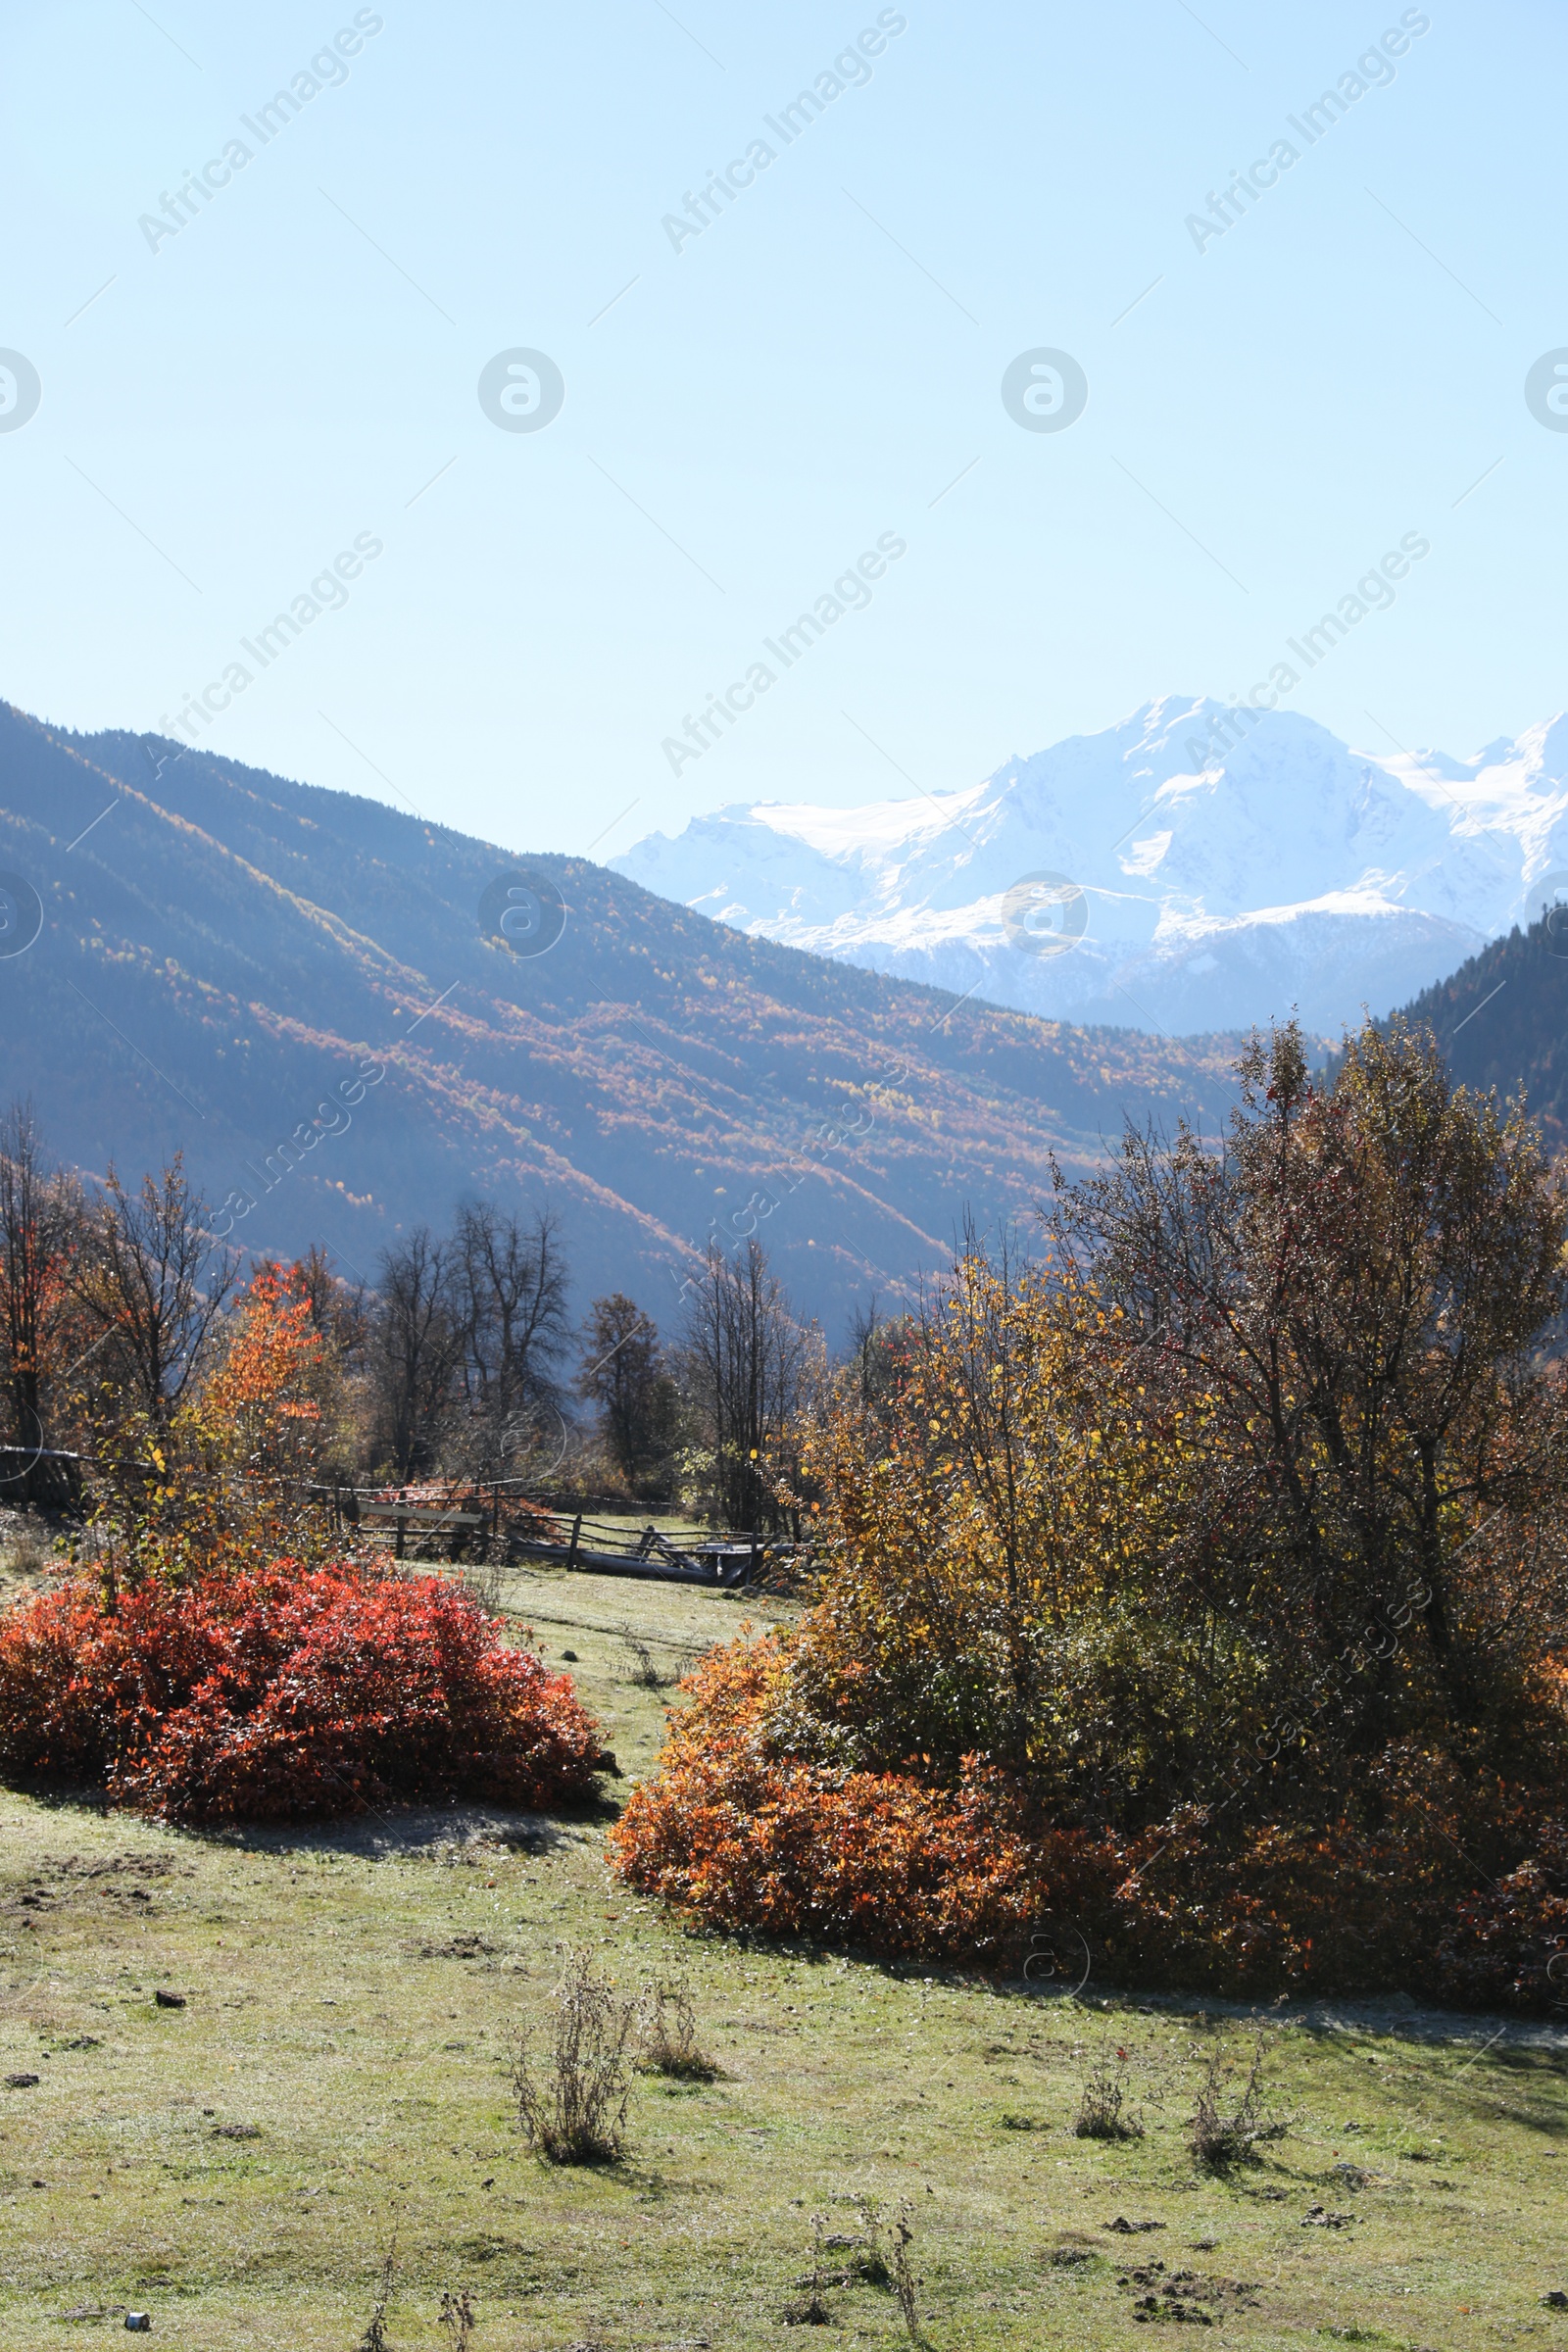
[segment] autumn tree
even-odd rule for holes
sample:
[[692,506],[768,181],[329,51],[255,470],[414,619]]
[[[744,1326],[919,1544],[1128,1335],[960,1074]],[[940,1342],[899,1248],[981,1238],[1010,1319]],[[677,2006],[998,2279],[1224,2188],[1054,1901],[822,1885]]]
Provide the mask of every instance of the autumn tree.
[[965,1754],[1001,1757],[1069,1801],[1099,1807],[1110,1749],[1145,1739],[1133,1658],[1142,1651],[1151,1683],[1167,1676],[1167,1646],[1136,1602],[1174,1497],[1158,1503],[1137,1402],[1088,1379],[1085,1358],[1105,1315],[1093,1285],[1066,1263],[1032,1262],[1010,1231],[984,1242],[971,1226],[950,1273],[902,1328],[897,1382],[861,1390],[854,1359],[832,1386],[804,1450],[824,1498],[816,1523],[824,1574],[820,1599],[792,1654],[790,1682],[801,1720],[821,1723],[830,1754],[883,1768],[919,1755],[931,1771],[956,1778]]
[[808,1451],[825,1492],[820,1543],[833,1572],[791,1658],[792,1722],[828,1726],[831,1752],[885,1763],[915,1752],[949,1773],[968,1751],[1005,1757],[1063,1818],[1135,1827],[1186,1799],[1323,1819],[1373,1800],[1372,1763],[1412,1741],[1497,1771],[1551,1753],[1565,1733],[1547,1667],[1568,1623],[1568,1405],[1558,1335],[1568,1206],[1526,1117],[1451,1086],[1430,1039],[1366,1027],[1328,1085],[1311,1080],[1294,1028],[1243,1056],[1241,1104],[1221,1145],[1130,1130],[1107,1172],[1062,1194],[1041,1264],[969,1238],[950,1280],[915,1320],[891,1413],[841,1380]]
[[52,1425],[56,1409],[65,1404],[64,1387],[82,1337],[80,1312],[67,1277],[81,1222],[79,1189],[60,1172],[46,1167],[31,1104],[19,1101],[12,1105],[0,1130],[0,1336],[9,1441],[19,1459],[6,1465],[0,1493],[21,1499],[59,1494],[59,1482],[41,1475],[39,1457],[46,1446],[60,1445],[63,1432]]
[[302,1266],[285,1269],[272,1260],[260,1262],[227,1318],[215,1364],[196,1403],[211,1464],[255,1479],[300,1480],[321,1468],[333,1432],[327,1399],[335,1400],[335,1368]]
[[1522,1704],[1523,1679],[1564,1623],[1561,1520],[1568,1497],[1568,1414],[1559,1355],[1568,1202],[1526,1113],[1452,1085],[1430,1033],[1367,1024],[1347,1046],[1331,1084],[1313,1083],[1295,1025],[1251,1045],[1239,1065],[1244,1100],[1218,1152],[1183,1128],[1170,1144],[1129,1131],[1112,1169],[1065,1199],[1060,1224],[1118,1311],[1099,1359],[1202,1430],[1202,1470],[1163,1574],[1183,1609],[1246,1633],[1266,1659],[1274,1701],[1295,1701],[1315,1752],[1370,1753],[1393,1738],[1499,1720]]

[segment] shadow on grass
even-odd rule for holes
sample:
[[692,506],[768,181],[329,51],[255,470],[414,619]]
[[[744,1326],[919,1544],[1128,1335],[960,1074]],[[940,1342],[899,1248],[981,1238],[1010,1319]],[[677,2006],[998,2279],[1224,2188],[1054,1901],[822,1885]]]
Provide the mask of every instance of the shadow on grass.
[[[115,1818],[116,1814],[104,1790],[98,1786],[33,1782],[20,1775],[0,1783],[5,1792],[24,1797],[48,1812],[64,1815],[86,1815],[101,1820]],[[126,1816],[138,1821],[140,1817]]]
[[317,1822],[237,1824],[183,1830],[181,1834],[209,1845],[253,1852],[326,1852],[371,1859],[497,1849],[544,1857],[586,1841],[605,1815],[599,1808],[582,1807],[553,1815],[464,1800],[448,1805],[378,1808]]
[[301,1823],[172,1824],[113,1805],[101,1786],[28,1782],[19,1777],[0,1786],[55,1816],[110,1822],[211,1848],[260,1852],[330,1852],[371,1859],[470,1848],[510,1851],[544,1856],[580,1844],[618,1815],[619,1805],[610,1796],[595,1796],[551,1814],[465,1800],[429,1806],[386,1806]]

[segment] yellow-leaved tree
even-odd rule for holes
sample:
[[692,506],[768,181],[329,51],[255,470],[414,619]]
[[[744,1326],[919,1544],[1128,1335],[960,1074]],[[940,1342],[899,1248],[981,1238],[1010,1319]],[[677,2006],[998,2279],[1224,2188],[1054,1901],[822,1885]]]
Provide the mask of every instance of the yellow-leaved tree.
[[[1327,1078],[1313,1076],[1294,1025],[1243,1054],[1240,1105],[1222,1139],[1129,1131],[1103,1174],[1062,1193],[1038,1265],[969,1240],[943,1291],[901,1326],[884,1378],[850,1366],[804,1446],[820,1494],[819,1593],[794,1634],[706,1675],[671,1738],[669,1781],[637,1791],[616,1838],[627,1874],[701,1912],[739,1918],[743,1843],[790,1863],[766,1916],[810,1918],[814,1869],[841,1886],[836,1915],[898,1949],[906,1878],[852,1888],[855,1805],[917,1813],[929,1854],[951,1831],[996,1915],[993,1856],[1032,1849],[1039,1883],[1095,1853],[1101,1928],[1138,1962],[1229,1983],[1413,1981],[1541,2004],[1556,1933],[1567,1938],[1568,1395],[1562,1344],[1568,1199],[1527,1119],[1452,1085],[1430,1037],[1366,1024]],[[826,1827],[853,1851],[811,1850],[809,1789]]]

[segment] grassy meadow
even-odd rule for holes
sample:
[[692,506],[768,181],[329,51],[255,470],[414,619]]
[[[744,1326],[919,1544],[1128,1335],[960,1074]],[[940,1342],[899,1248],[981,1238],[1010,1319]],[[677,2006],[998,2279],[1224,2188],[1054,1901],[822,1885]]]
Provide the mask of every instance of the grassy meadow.
[[[814,2241],[862,2235],[857,2197],[908,2204],[922,2338],[933,2347],[1097,2349],[1146,2340],[1151,2326],[1212,2325],[1236,2345],[1381,2344],[1455,2352],[1516,2340],[1568,2344],[1568,2016],[1546,2027],[1349,2004],[1250,2015],[1190,2001],[1123,1998],[1093,1975],[1079,1995],[688,1937],[606,1878],[602,1825],[465,1809],[223,1838],[164,1831],[94,1806],[0,1793],[0,2347],[36,2348],[122,2330],[126,2307],[150,2312],[155,2339],[197,2352],[352,2352],[368,2328],[384,2256],[396,2249],[384,2339],[397,2352],[453,2343],[438,2315],[444,2289],[472,2298],[474,2352],[775,2345],[800,2339],[783,2315],[810,2293]],[[625,1991],[680,1972],[721,2078],[708,2085],[635,2078],[627,2158],[609,2170],[550,2169],[526,2151],[508,2085],[508,2044],[524,2020],[545,2024],[562,1942],[589,1948]],[[667,1587],[543,1571],[508,1573],[500,1596],[555,1664],[566,1656],[628,1779],[650,1771],[674,1679],[709,1642],[783,1610]],[[1244,2072],[1261,2035],[1267,2103],[1291,2128],[1228,2180],[1199,2172],[1183,2128],[1216,2047]],[[893,2293],[855,2275],[858,2246],[821,2246],[827,2340],[889,2346],[908,2340]],[[1137,2139],[1078,2139],[1072,2128],[1087,2075],[1105,2060],[1123,2066]]]

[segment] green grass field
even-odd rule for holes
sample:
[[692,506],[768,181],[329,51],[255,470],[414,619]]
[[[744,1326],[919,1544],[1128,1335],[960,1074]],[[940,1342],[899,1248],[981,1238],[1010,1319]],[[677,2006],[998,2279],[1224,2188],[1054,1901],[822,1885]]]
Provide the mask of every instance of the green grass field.
[[[367,2328],[383,2255],[397,2246],[388,2346],[437,2347],[442,2290],[472,2297],[475,2352],[543,2352],[544,2347],[745,2347],[800,2340],[781,2318],[811,2272],[813,2230],[853,2238],[858,2192],[910,2205],[923,2338],[933,2347],[1100,2347],[1144,2341],[1178,2309],[1250,2347],[1355,2342],[1457,2351],[1520,2338],[1568,2346],[1568,2314],[1542,2299],[1568,2286],[1568,2030],[1350,2005],[1252,2019],[1192,2002],[1137,2003],[1092,1978],[1077,1997],[686,1937],[607,1879],[600,1822],[550,1823],[481,1810],[358,1820],[324,1832],[211,1838],[11,1794],[0,1796],[0,2077],[38,2077],[0,2091],[0,2346],[35,2347],[122,2328],[125,2306],[150,2311],[156,2338],[203,2352],[352,2352]],[[521,2021],[543,2020],[563,1941],[588,1947],[625,1990],[681,1970],[723,2079],[706,2087],[636,2078],[627,2160],[610,2171],[551,2170],[527,2154],[508,2089],[507,2043]],[[555,1664],[565,1652],[628,1777],[650,1770],[670,1690],[653,1687],[761,1608],[673,1588],[543,1572],[509,1575],[504,1595]],[[1271,2103],[1293,2129],[1227,2182],[1197,2171],[1182,2129],[1215,2045],[1245,2064],[1260,2032]],[[1116,2145],[1076,2138],[1071,2128],[1088,2069],[1120,2047],[1145,2136]],[[835,2341],[906,2342],[892,2293],[857,2281],[823,2289]],[[825,2254],[830,2278],[854,2262],[852,2247]]]

